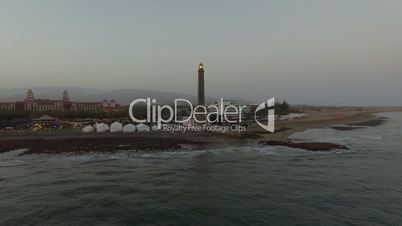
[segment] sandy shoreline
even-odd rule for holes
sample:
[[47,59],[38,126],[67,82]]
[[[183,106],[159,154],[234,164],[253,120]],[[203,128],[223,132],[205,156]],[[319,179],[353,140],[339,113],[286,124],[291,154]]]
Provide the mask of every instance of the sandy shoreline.
[[343,125],[357,123],[364,123],[377,118],[375,114],[387,112],[402,112],[402,107],[367,107],[360,110],[350,110],[342,108],[338,110],[324,110],[320,112],[313,112],[308,114],[306,118],[289,121],[282,121],[276,122],[276,128],[280,132],[272,133],[265,133],[257,128],[256,127],[256,131],[262,132],[260,140],[288,140],[289,136],[295,133],[304,131],[309,129],[329,127],[335,125]]
[[73,134],[29,132],[11,135],[4,135],[0,136],[0,153],[18,149],[30,149],[24,154],[39,153],[76,153],[100,151],[103,152],[110,152],[118,150],[140,150],[144,151],[181,149],[197,146],[205,147],[231,143],[250,141],[257,144],[262,142],[272,141],[287,142],[292,134],[314,128],[320,128],[343,124],[354,124],[363,125],[366,123],[370,124],[370,120],[376,119],[375,113],[383,112],[402,111],[402,108],[377,108],[374,107],[355,110],[340,108],[336,110],[332,109],[324,109],[318,112],[309,112],[305,118],[288,121],[280,121],[276,123],[277,133],[268,133],[262,130],[257,126],[252,126],[248,128],[250,134],[258,135],[252,139],[249,138],[254,136],[243,136],[227,134],[221,134],[201,132],[178,133],[158,132],[153,132],[126,134],[98,133],[89,134],[79,133]]

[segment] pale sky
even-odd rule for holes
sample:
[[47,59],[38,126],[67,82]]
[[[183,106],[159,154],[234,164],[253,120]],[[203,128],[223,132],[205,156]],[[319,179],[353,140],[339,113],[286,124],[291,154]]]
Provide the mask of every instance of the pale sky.
[[9,0],[0,0],[0,88],[36,87],[45,86],[72,86],[114,89],[145,89],[196,94],[196,67],[199,62],[203,62],[206,70],[206,96],[237,97],[250,100],[274,97],[285,99],[295,104],[356,105],[402,105],[402,0],[304,0],[251,1],[229,0],[192,1],[156,0],[131,1],[73,0],[33,0],[29,1]]

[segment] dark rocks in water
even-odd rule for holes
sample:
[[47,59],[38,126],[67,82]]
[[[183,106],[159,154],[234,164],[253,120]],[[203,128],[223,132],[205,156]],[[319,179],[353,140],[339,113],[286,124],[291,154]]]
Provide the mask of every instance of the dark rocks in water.
[[345,125],[341,125],[339,126],[331,126],[330,128],[340,131],[347,131],[354,130],[360,128],[364,128],[362,127],[349,126]]
[[181,149],[182,145],[204,145],[204,142],[176,138],[162,137],[86,137],[78,138],[41,139],[43,138],[12,140],[5,140],[0,142],[0,153],[18,149],[30,149],[22,154],[43,153],[51,154],[56,153],[74,153],[97,152],[112,152],[118,150],[145,150],[149,151],[156,150],[164,150]]
[[363,122],[357,123],[353,123],[347,125],[351,126],[369,126],[371,127],[378,126],[384,123],[387,119],[383,117],[379,117],[381,118],[378,118],[371,120]]
[[261,141],[260,144],[274,146],[284,146],[292,148],[296,148],[303,149],[309,151],[329,151],[338,149],[347,150],[349,149],[345,146],[337,144],[324,142],[300,142],[286,141],[274,140],[272,141]]
[[384,117],[379,117],[375,119],[362,122],[348,124],[344,125],[336,126],[331,126],[330,128],[341,131],[346,131],[358,129],[368,127],[373,127],[378,126],[382,124],[387,121],[388,118]]

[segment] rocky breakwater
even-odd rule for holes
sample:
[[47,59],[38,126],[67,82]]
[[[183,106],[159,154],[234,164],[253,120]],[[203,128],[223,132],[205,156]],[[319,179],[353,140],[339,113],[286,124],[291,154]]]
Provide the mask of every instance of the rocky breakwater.
[[283,146],[293,148],[303,149],[309,151],[323,151],[342,150],[349,150],[346,146],[338,144],[323,142],[297,142],[289,140],[283,141],[277,140],[274,140],[270,141],[261,141],[260,144],[272,146]]

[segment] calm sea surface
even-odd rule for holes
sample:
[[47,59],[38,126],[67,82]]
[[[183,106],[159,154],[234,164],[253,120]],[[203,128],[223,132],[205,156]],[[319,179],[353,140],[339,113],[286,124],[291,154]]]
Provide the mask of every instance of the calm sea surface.
[[337,131],[330,129],[317,129],[295,134],[294,138],[334,142],[347,145],[351,150],[342,152],[314,153],[281,147],[267,147],[245,144],[206,150],[144,154],[121,152],[113,154],[59,155],[38,155],[18,156],[18,151],[0,154],[0,225],[198,225],[382,225],[402,225],[402,113],[386,113],[381,115],[390,118],[386,123],[377,127],[359,129],[352,131]]

